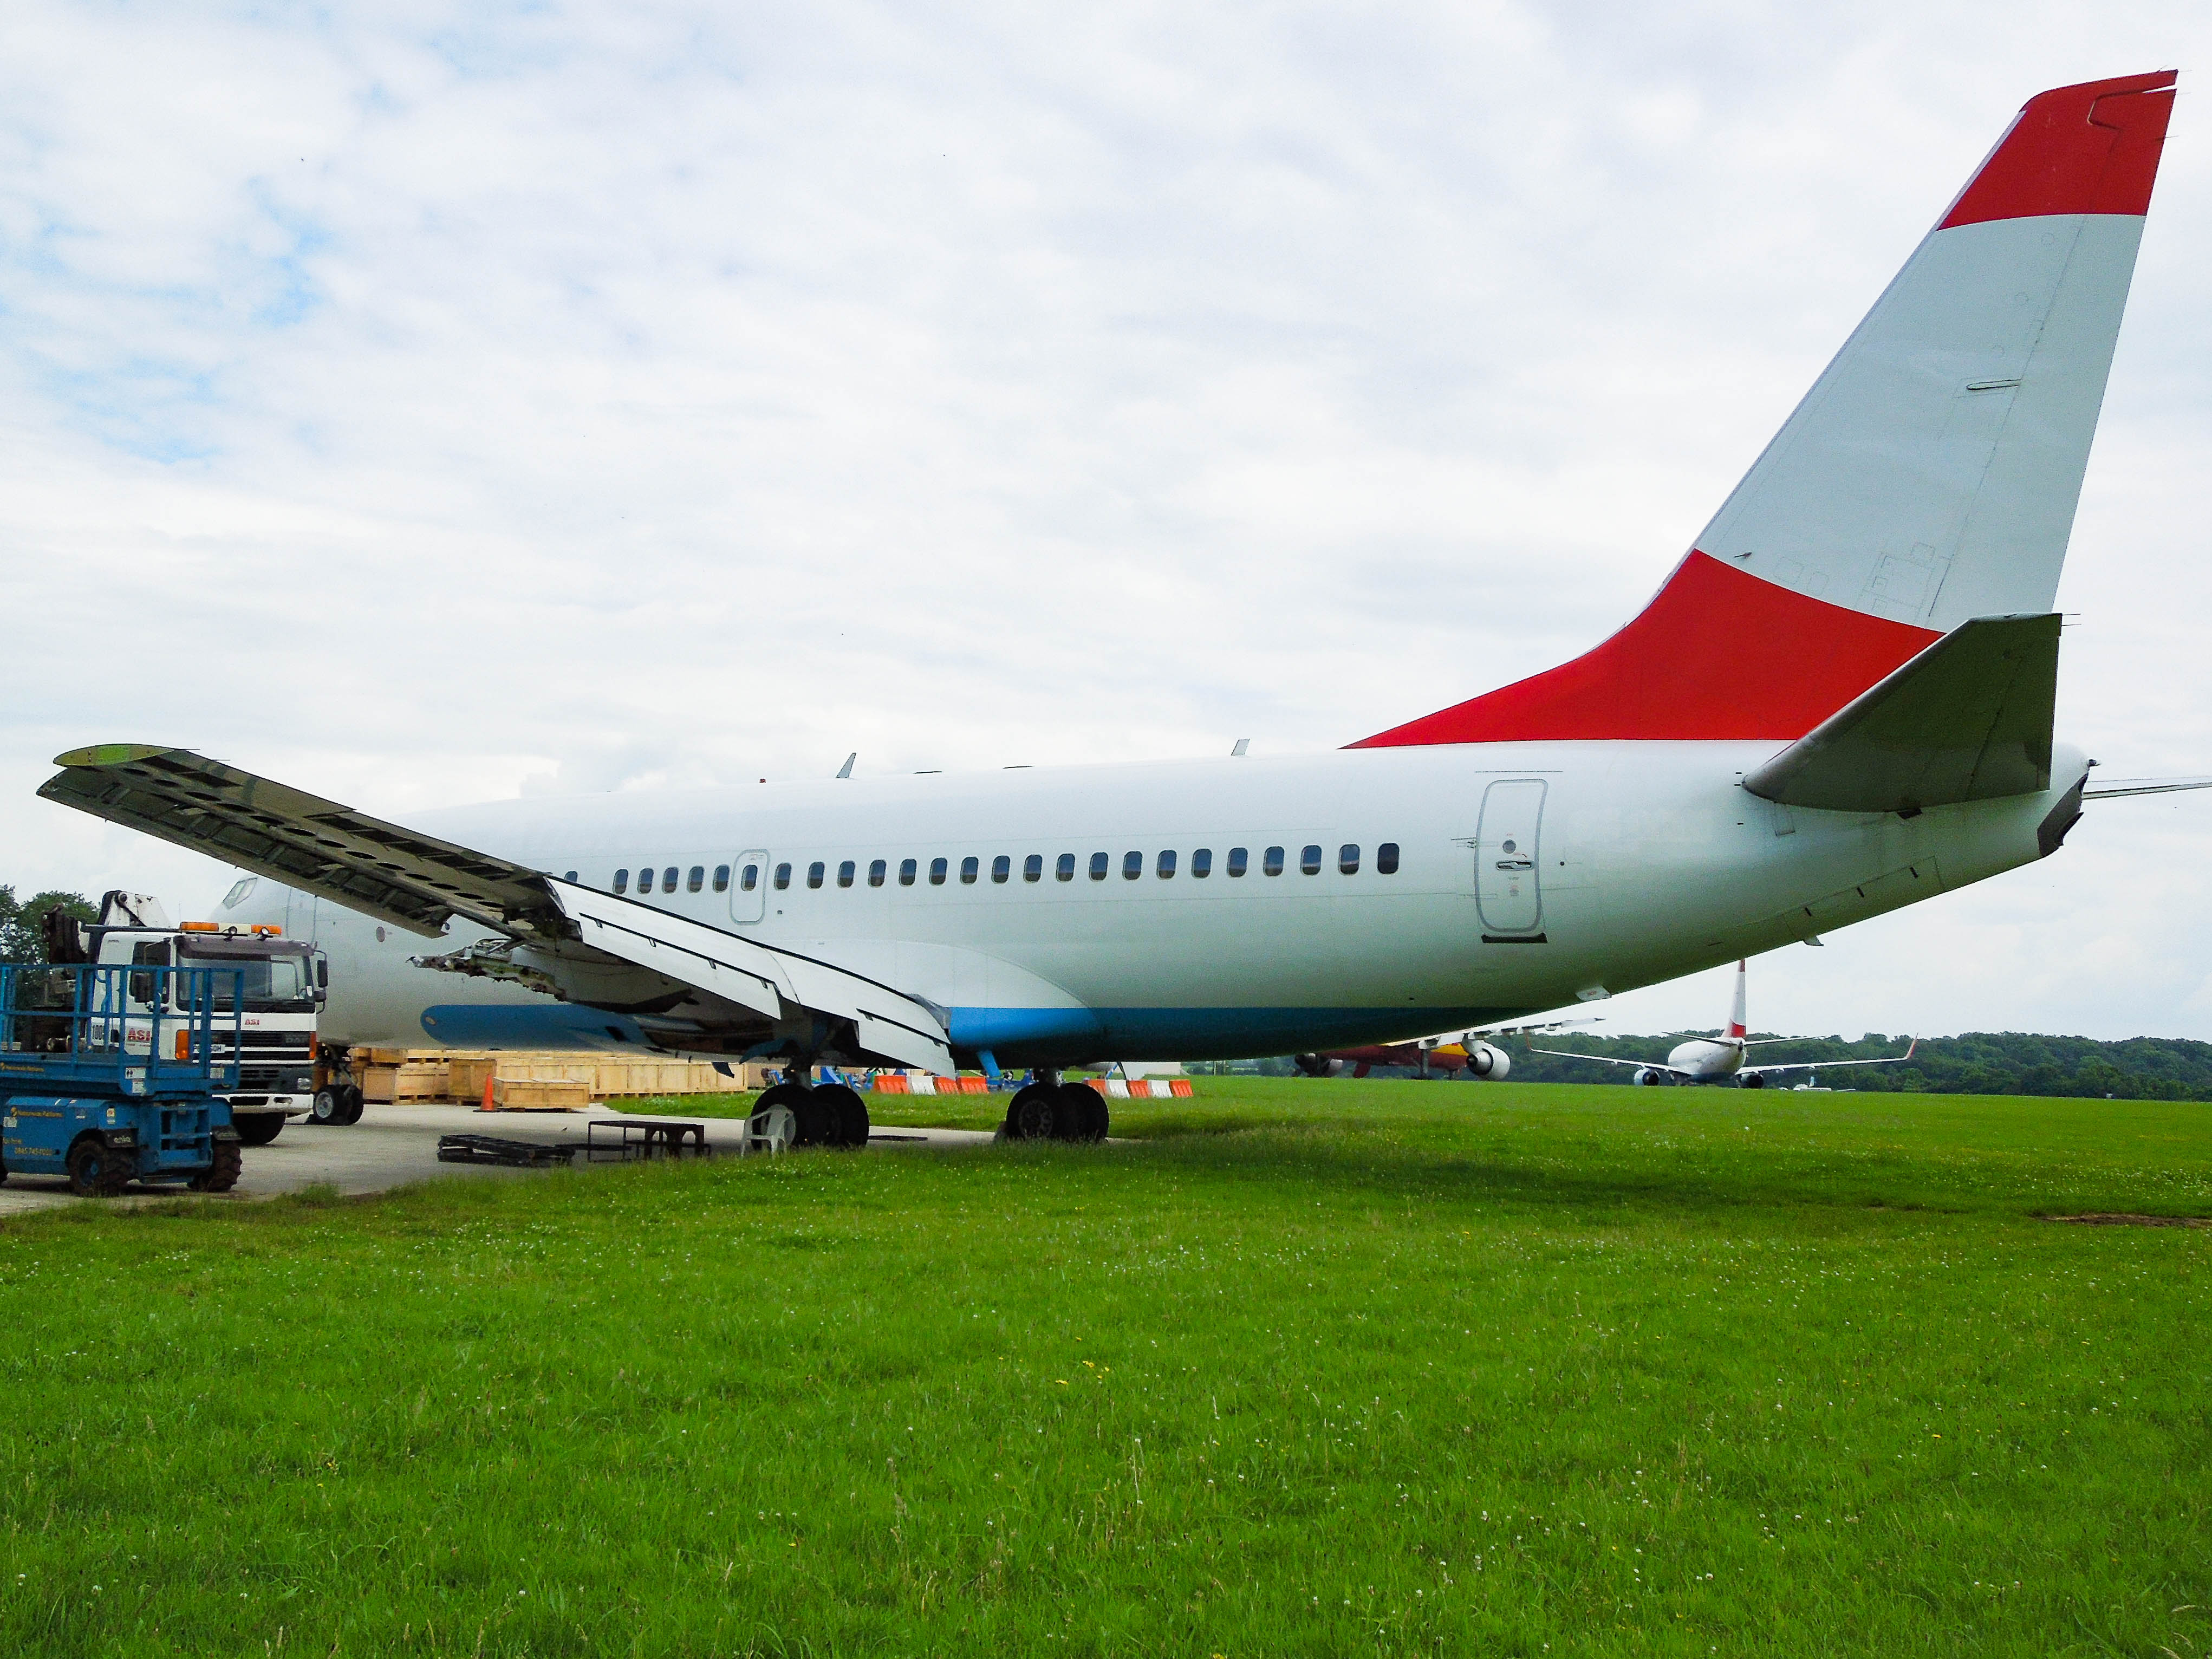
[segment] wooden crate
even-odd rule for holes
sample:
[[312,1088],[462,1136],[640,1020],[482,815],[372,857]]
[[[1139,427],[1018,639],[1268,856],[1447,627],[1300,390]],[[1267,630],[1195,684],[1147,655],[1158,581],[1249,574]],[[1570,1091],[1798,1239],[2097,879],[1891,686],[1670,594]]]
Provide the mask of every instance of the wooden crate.
[[588,1082],[573,1079],[495,1079],[493,1084],[493,1101],[495,1110],[568,1111],[583,1109],[592,1104],[592,1092]]
[[450,1095],[450,1062],[441,1059],[416,1058],[397,1068],[392,1098],[396,1103],[421,1103],[446,1100]]
[[358,1073],[364,1101],[368,1103],[388,1103],[394,1100],[398,1069],[396,1066],[369,1066]]

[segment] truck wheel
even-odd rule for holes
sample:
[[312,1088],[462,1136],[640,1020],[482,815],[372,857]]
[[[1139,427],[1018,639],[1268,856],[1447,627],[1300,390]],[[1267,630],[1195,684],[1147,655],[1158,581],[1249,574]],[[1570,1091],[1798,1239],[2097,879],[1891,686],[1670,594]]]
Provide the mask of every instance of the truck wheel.
[[225,1140],[214,1143],[211,1165],[191,1177],[188,1183],[191,1189],[198,1192],[227,1192],[235,1186],[242,1170],[242,1154],[239,1142]]
[[265,1146],[276,1139],[286,1121],[280,1113],[250,1113],[234,1115],[234,1124],[242,1142],[250,1146]]
[[71,1191],[80,1196],[119,1194],[130,1179],[134,1169],[118,1153],[88,1134],[70,1148],[64,1163]]

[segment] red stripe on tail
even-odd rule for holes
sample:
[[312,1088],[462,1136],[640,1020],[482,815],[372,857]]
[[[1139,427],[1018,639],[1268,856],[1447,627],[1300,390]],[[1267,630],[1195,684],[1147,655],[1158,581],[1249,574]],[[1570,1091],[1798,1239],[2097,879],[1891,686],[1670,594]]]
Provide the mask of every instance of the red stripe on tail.
[[1937,633],[1833,605],[1754,577],[1693,550],[1642,612],[1601,645],[1565,665],[1349,745],[1364,747],[1531,740],[1795,740],[1941,636]]
[[2174,98],[2175,73],[2169,71],[2086,83],[2044,92],[2025,104],[2011,128],[1940,222],[1944,228],[2002,219],[2078,213],[2145,216]]

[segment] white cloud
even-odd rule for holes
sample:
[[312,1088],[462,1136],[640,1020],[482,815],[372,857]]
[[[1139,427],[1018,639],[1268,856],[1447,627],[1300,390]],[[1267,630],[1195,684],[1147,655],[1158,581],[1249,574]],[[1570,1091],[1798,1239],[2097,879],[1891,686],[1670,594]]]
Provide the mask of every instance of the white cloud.
[[[501,793],[824,773],[856,746],[868,768],[1113,758],[1339,744],[1560,660],[1625,619],[1711,512],[2023,96],[2047,84],[2212,57],[2196,7],[1932,5],[1875,14],[1763,5],[1032,9],[1002,8],[339,5],[306,10],[17,1],[0,19],[0,449],[15,684],[0,721],[0,877],[24,886],[153,885],[202,902],[222,884],[214,867],[32,799],[52,753],[89,739],[175,740],[394,816]],[[2212,146],[2185,88],[2069,570],[2064,729],[2123,772],[2212,770],[2198,477],[2212,398]],[[2100,808],[2063,857],[1762,966],[1754,1012],[1791,1027],[2203,1031],[2202,804]],[[1614,1024],[1710,1024],[1725,997],[1706,978],[1617,1004]]]

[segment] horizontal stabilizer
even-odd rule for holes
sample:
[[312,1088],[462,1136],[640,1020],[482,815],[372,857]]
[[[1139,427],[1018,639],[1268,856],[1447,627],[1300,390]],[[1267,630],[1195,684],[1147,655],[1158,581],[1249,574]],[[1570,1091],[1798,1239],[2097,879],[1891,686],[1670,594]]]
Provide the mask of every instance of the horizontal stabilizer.
[[1745,788],[1765,799],[1794,806],[1861,812],[1913,812],[1925,807],[2041,792],[2049,787],[2060,617],[2051,615],[1972,618],[1949,632],[1744,779]]
[[2212,777],[2196,776],[2166,779],[2117,779],[2088,785],[2082,791],[2084,799],[2098,799],[2185,792],[2212,788]]

